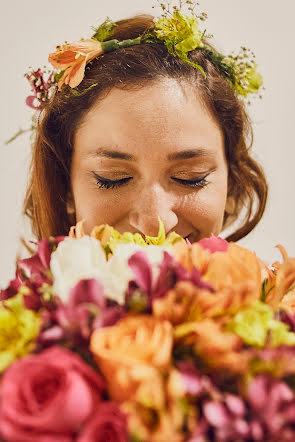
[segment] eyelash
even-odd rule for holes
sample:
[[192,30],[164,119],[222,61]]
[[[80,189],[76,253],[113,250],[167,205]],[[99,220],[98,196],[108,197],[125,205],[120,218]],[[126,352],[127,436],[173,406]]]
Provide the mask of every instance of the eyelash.
[[[119,180],[111,180],[104,178],[101,177],[94,173],[93,173],[96,180],[96,183],[99,187],[99,189],[114,189],[122,186],[132,179],[131,177],[124,178]],[[195,188],[201,188],[205,187],[208,183],[206,179],[209,174],[207,174],[207,175],[197,180],[184,180],[177,178],[171,178],[175,181],[188,187]]]

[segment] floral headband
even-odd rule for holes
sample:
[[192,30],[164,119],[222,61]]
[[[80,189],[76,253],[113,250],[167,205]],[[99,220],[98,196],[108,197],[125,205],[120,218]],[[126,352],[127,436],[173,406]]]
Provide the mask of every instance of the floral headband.
[[[108,18],[96,29],[92,37],[71,43],[66,43],[57,47],[55,52],[49,54],[48,60],[56,70],[33,70],[25,75],[30,83],[33,94],[26,98],[26,104],[35,110],[40,110],[51,97],[51,92],[60,91],[65,87],[69,87],[77,96],[81,94],[76,88],[83,80],[85,73],[86,65],[96,58],[108,52],[144,43],[156,43],[165,45],[169,53],[180,58],[184,62],[201,71],[202,75],[206,78],[206,74],[202,66],[190,60],[188,55],[190,51],[197,49],[202,50],[237,94],[245,98],[250,94],[257,94],[263,83],[262,76],[258,73],[254,53],[242,46],[240,54],[223,55],[215,51],[205,42],[213,36],[199,30],[199,21],[204,21],[208,16],[204,13],[197,15],[194,10],[198,3],[188,0],[179,0],[179,6],[174,6],[170,11],[170,1],[167,5],[160,3],[163,12],[159,17],[154,19],[154,25],[146,30],[143,34],[134,39],[120,41],[116,39],[109,39],[115,30],[116,24]],[[180,9],[187,4],[190,15],[182,14]],[[26,131],[21,130],[5,144],[13,141],[17,136]],[[98,84],[94,84],[89,87],[94,87]]]

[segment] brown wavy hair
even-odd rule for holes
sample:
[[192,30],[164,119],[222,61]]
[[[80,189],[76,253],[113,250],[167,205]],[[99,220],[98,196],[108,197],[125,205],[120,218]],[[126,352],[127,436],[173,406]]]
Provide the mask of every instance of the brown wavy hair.
[[[213,115],[223,131],[226,157],[228,164],[228,199],[232,208],[224,214],[224,229],[243,217],[235,231],[226,238],[230,241],[237,241],[246,235],[254,228],[261,218],[265,209],[268,188],[262,167],[249,155],[253,139],[251,125],[242,100],[238,98],[231,87],[208,58],[205,51],[198,49],[190,52],[190,59],[201,65],[206,73],[206,80],[200,71],[183,62],[177,57],[170,55],[164,45],[146,43],[110,52],[99,57],[87,65],[83,82],[73,91],[67,85],[61,92],[56,92],[40,112],[32,156],[30,181],[28,186],[24,204],[24,213],[30,218],[34,234],[39,239],[53,235],[67,235],[70,227],[76,222],[67,211],[67,199],[71,190],[70,177],[74,135],[83,117],[97,101],[103,99],[113,87],[130,90],[141,88],[164,77],[168,77],[186,82],[193,86],[205,105]],[[131,18],[116,21],[115,33],[109,38],[121,40],[136,38],[148,28],[153,26],[153,15],[138,15]]]

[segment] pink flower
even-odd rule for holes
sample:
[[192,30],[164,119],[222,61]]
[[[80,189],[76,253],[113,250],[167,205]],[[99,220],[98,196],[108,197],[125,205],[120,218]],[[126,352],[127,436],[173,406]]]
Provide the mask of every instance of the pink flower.
[[130,441],[127,430],[127,416],[122,413],[118,405],[114,402],[104,402],[99,404],[94,415],[82,431],[77,440],[77,442],[105,442],[107,441],[126,442]]
[[212,233],[210,238],[205,238],[201,239],[198,243],[202,248],[208,250],[212,253],[219,252],[226,252],[228,248],[229,244],[228,242],[220,237],[216,237]]
[[93,414],[101,400],[104,387],[103,379],[77,355],[60,347],[54,346],[38,354],[25,357],[15,362],[4,374],[1,384],[0,419],[0,436],[7,441],[38,442],[70,442],[81,427]]

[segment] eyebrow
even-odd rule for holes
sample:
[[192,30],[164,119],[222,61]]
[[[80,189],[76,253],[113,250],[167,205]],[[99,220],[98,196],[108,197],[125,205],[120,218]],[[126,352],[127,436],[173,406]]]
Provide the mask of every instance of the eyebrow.
[[[202,147],[198,147],[200,148],[188,149],[183,151],[172,153],[167,155],[167,161],[183,160],[188,159],[205,156],[214,156],[215,154],[211,151]],[[136,159],[133,155],[123,152],[110,149],[106,147],[101,147],[89,152],[88,156],[93,157],[101,157],[113,159],[117,159],[129,161],[136,161]]]

